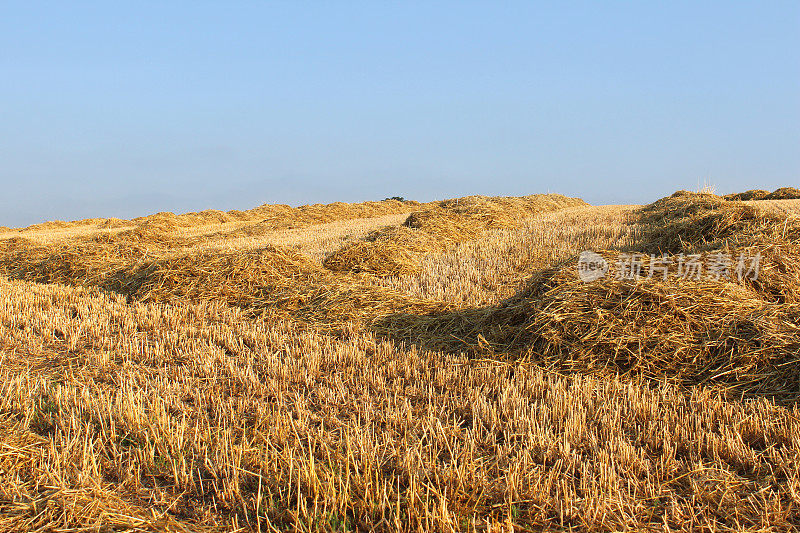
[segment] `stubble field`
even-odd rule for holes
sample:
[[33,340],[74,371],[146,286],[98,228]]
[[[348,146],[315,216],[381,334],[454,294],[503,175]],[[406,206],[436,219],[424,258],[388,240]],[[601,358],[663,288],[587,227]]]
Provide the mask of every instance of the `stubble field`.
[[[105,219],[51,224],[0,233],[0,531],[618,531],[622,530],[783,531],[800,529],[800,210],[796,200],[741,201],[682,191],[647,206],[595,206],[557,195],[499,198],[472,197],[425,204],[393,201],[295,208],[268,206],[235,213],[161,214],[132,221]],[[645,258],[723,252],[762,257],[759,279],[603,279],[585,284],[577,275],[578,253],[593,249],[612,262],[620,253],[643,252]]]

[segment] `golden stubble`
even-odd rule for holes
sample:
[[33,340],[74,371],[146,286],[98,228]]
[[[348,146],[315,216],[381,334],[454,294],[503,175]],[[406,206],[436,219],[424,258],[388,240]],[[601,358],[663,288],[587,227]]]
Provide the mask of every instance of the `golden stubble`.
[[[0,279],[0,531],[390,531],[671,530],[724,531],[782,531],[795,529],[800,519],[800,415],[796,406],[780,406],[766,399],[742,399],[708,387],[683,387],[674,382],[561,373],[527,362],[424,349],[378,335],[360,320],[340,323],[335,332],[286,316],[256,315],[221,300],[146,302],[97,288]],[[585,249],[623,249],[635,246],[639,235],[632,206],[572,207],[532,218],[515,228],[492,230],[481,238],[423,256],[418,274],[384,278],[361,276],[359,283],[422,301],[445,302],[464,309],[496,304],[523,286],[527,272],[556,265]],[[373,222],[353,221],[331,230],[333,235],[356,234]]]

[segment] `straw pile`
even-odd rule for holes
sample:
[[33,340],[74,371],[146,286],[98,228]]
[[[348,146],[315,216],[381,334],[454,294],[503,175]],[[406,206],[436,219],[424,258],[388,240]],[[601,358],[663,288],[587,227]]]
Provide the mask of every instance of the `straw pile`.
[[444,201],[428,209],[412,213],[401,227],[371,234],[365,241],[355,242],[328,256],[323,263],[325,267],[338,272],[365,272],[383,277],[411,273],[418,269],[420,259],[424,254],[443,251],[458,243],[475,239],[490,229],[517,227],[524,219],[539,213],[586,204],[583,200],[550,194],[513,198],[476,196]]
[[745,257],[761,256],[760,275],[750,286],[768,300],[786,303],[798,302],[800,297],[800,222],[781,213],[734,202],[728,202],[714,195],[687,193],[681,191],[645,207],[642,211],[641,221],[644,226],[641,248],[644,253],[694,254],[716,250],[735,257],[742,253]]
[[223,238],[250,237],[262,236],[278,230],[287,230],[304,228],[314,225],[360,219],[366,219],[406,213],[423,205],[412,201],[385,200],[380,202],[367,202],[360,204],[349,204],[337,203],[322,205],[301,206],[297,208],[281,205],[264,206],[251,211],[259,216],[257,221],[243,225],[234,229],[221,231],[217,235]]
[[222,301],[241,307],[248,307],[287,287],[322,283],[322,269],[305,256],[288,249],[269,246],[264,249],[222,253],[207,252],[160,259],[152,263],[149,274],[135,294],[144,301],[165,302],[181,300],[188,301]]
[[153,262],[135,295],[139,300],[156,302],[219,301],[248,310],[254,315],[278,318],[290,316],[297,320],[312,321],[322,327],[337,326],[354,319],[368,322],[376,318],[399,312],[427,313],[446,310],[447,306],[441,303],[411,298],[390,289],[373,285],[353,275],[335,275],[306,256],[288,248],[268,246],[261,249],[238,252],[191,254]]
[[114,233],[101,233],[46,245],[19,237],[0,241],[0,273],[8,278],[41,283],[55,283],[82,286],[95,286],[130,296],[136,294],[152,263],[157,259],[189,245],[189,240],[172,235],[175,225],[167,220],[158,221],[150,220],[135,228]]
[[780,188],[773,192],[768,195],[762,199],[769,200],[800,199],[800,189],[792,187],[783,187],[785,188]]
[[[766,211],[750,205],[727,201],[713,194],[679,191],[671,196],[659,200],[642,209],[641,220],[643,227],[643,251],[650,253],[672,253],[687,252],[693,249],[705,250],[713,248],[721,248],[733,244],[742,245],[760,237],[766,237],[773,240],[798,237],[796,226],[785,227],[787,221],[784,214]],[[791,233],[786,235],[785,228]]]
[[385,334],[403,332],[408,340],[416,340],[431,348],[459,351],[469,350],[482,356],[508,354],[531,361],[555,371],[606,376],[642,377],[657,381],[669,380],[692,386],[702,384],[721,386],[738,394],[763,395],[790,402],[800,399],[800,307],[766,302],[750,289],[732,283],[644,280],[637,283],[607,280],[586,284],[578,279],[573,264],[546,274],[531,288],[493,309],[440,314],[424,317],[394,316],[378,324]]
[[770,192],[766,190],[754,189],[755,190],[750,190],[740,193],[734,193],[722,196],[723,199],[730,201],[743,201],[762,200],[766,198],[770,193]]
[[114,218],[109,218],[107,219],[102,219],[98,226],[101,229],[114,229],[126,226],[130,223],[122,219]]
[[656,379],[667,377],[689,384],[720,383],[750,394],[765,394],[794,400],[800,396],[800,312],[796,307],[767,303],[755,292],[732,283],[648,280],[637,283],[612,280],[587,285],[578,279],[570,267],[547,279],[531,292],[518,296],[501,311],[507,324],[516,324],[516,331],[498,330],[491,338],[511,346],[524,346],[526,354],[553,367],[590,373],[612,372],[627,375],[634,374]]
[[[643,278],[637,281],[609,277],[586,284],[577,277],[577,260],[537,273],[527,289],[496,307],[419,316],[395,315],[378,322],[377,329],[384,335],[398,337],[436,349],[521,357],[555,370],[590,374],[635,376],[658,380],[672,380],[687,385],[712,384],[739,394],[771,396],[782,402],[800,400],[800,232],[795,222],[740,205],[731,205],[714,195],[679,192],[644,208],[641,213],[644,226],[642,247],[655,253],[711,254],[721,245],[731,256],[763,254],[758,280],[719,279]],[[611,265],[618,259],[618,252],[609,251],[602,254]],[[643,256],[643,272],[648,272],[650,256]]]
[[171,213],[163,213],[132,219],[139,224],[154,221],[158,222],[169,221],[180,227],[191,227],[202,225],[248,221],[255,221],[258,226],[270,230],[300,228],[312,225],[336,221],[375,217],[406,212],[422,205],[414,201],[385,200],[351,204],[339,202],[328,204],[315,204],[296,207],[280,204],[267,204],[245,211],[227,211],[209,210],[178,215]]
[[296,207],[278,204],[266,204],[246,211],[232,210],[227,212],[211,209],[177,215],[171,212],[160,212],[146,216],[133,218],[129,221],[115,218],[91,218],[72,221],[50,221],[22,228],[23,231],[34,231],[66,229],[81,226],[95,226],[101,229],[110,229],[126,226],[139,226],[147,224],[170,225],[176,228],[184,228],[215,224],[252,221],[272,230],[298,228],[334,221],[376,217],[407,212],[432,205],[409,200],[388,199],[381,201],[372,201],[351,204],[339,202],[328,204],[315,204]]
[[261,219],[261,223],[269,225],[274,229],[289,229],[336,221],[376,217],[407,212],[424,205],[414,201],[384,200],[351,204],[339,202],[328,204],[319,204],[307,205],[294,208],[278,205],[265,205],[249,211],[252,216]]
[[773,200],[800,199],[800,189],[792,187],[783,187],[771,192],[764,190],[751,190],[741,193],[729,194],[722,197],[726,200],[731,201]]
[[[527,358],[552,369],[675,380],[686,385],[713,383],[745,394],[762,394],[792,400],[800,394],[800,380],[796,367],[800,346],[800,226],[796,220],[710,195],[679,192],[641,209],[640,251],[655,254],[709,254],[716,251],[762,257],[758,280],[716,280],[648,279],[637,281],[606,279],[587,284],[577,278],[575,261],[535,273],[529,288],[497,307],[459,310],[440,302],[414,299],[371,282],[368,275],[334,272],[329,257],[325,268],[292,249],[271,246],[257,250],[217,253],[183,250],[184,241],[169,234],[176,227],[168,215],[147,222],[132,230],[43,247],[19,237],[0,243],[0,275],[31,281],[96,286],[148,302],[221,301],[261,317],[295,318],[327,329],[356,319],[386,337],[402,339],[438,349]],[[511,226],[526,214],[576,203],[580,200],[527,197],[519,200],[478,198],[446,203],[411,215],[403,227],[374,233],[370,239],[331,256],[350,261],[349,269],[382,274],[410,269],[421,254],[479,236],[488,228]],[[607,260],[614,262],[613,252],[606,252]]]
[[126,232],[55,245],[38,245],[25,239],[17,238],[0,242],[0,274],[11,279],[78,286],[94,286],[124,295],[133,300],[176,303],[215,301],[246,309],[254,316],[285,318],[317,322],[322,328],[335,327],[354,319],[365,321],[399,312],[425,313],[448,309],[444,304],[411,298],[387,288],[375,286],[352,274],[336,275],[306,256],[289,248],[272,246],[254,250],[221,252],[177,252],[171,238],[158,234],[152,239],[137,228]]
[[59,220],[49,221],[36,224],[29,226],[25,228],[21,228],[22,230],[37,231],[47,231],[68,228],[74,225],[82,224],[82,222],[77,222],[73,223]]
[[330,270],[336,272],[346,272],[367,273],[382,277],[415,272],[420,257],[424,254],[442,250],[448,242],[441,236],[429,232],[416,230],[405,225],[373,232],[363,241],[356,241],[344,247],[325,258],[323,265]]
[[100,237],[67,244],[40,245],[23,238],[16,238],[0,242],[0,273],[8,278],[43,283],[54,283],[83,286],[97,286],[101,288],[125,294],[133,291],[139,277],[139,271],[150,254],[150,250],[146,247],[133,243],[113,240],[107,237]]

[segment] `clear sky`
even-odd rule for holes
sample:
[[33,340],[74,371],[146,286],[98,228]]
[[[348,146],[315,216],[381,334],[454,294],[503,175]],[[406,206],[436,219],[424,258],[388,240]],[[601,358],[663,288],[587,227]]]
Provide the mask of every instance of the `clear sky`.
[[116,216],[126,218],[159,211],[248,208],[265,203],[306,203],[379,199],[396,195],[422,200],[477,194],[518,195],[550,191],[581,197],[592,203],[640,203],[708,181],[720,192],[800,184],[800,1],[421,2],[247,2],[183,2],[0,1],[0,225],[19,226],[50,219]]

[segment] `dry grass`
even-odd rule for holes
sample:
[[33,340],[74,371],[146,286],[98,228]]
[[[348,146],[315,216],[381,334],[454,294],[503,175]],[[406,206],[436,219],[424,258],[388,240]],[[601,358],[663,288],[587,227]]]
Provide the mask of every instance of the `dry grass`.
[[700,388],[688,393],[668,384],[653,388],[619,380],[552,375],[533,365],[469,360],[461,356],[419,352],[355,331],[344,343],[282,323],[254,323],[237,311],[218,304],[171,306],[135,304],[97,292],[16,282],[0,284],[0,329],[4,352],[0,376],[0,406],[6,430],[0,455],[0,525],[6,531],[108,527],[172,531],[299,528],[306,530],[489,530],[563,528],[603,531],[626,529],[683,529],[688,523],[705,530],[786,529],[798,522],[800,450],[798,412],[764,401],[740,402]]
[[95,233],[98,229],[111,230],[122,228],[131,228],[143,225],[169,225],[175,228],[195,228],[209,226],[229,226],[238,227],[250,225],[259,225],[270,230],[299,228],[331,222],[379,217],[393,214],[406,213],[433,205],[413,201],[386,200],[382,201],[373,201],[351,204],[339,202],[328,204],[315,204],[296,207],[277,204],[267,204],[245,211],[231,211],[225,212],[211,209],[200,212],[194,212],[177,215],[170,212],[162,212],[128,221],[115,218],[92,218],[69,222],[61,221],[51,221],[17,229],[1,228],[0,239],[18,236],[45,235],[53,234],[53,237],[69,237],[78,234]]
[[767,209],[762,209],[758,203],[731,202],[712,194],[680,191],[643,208],[641,222],[648,227],[643,238],[647,246],[646,252],[663,252],[674,253],[695,248],[703,250],[748,242],[760,237],[776,240],[794,240],[798,237],[796,225],[783,214]]
[[[635,281],[610,277],[588,284],[578,279],[576,259],[535,270],[528,288],[498,304],[475,309],[420,315],[399,314],[380,321],[386,332],[431,348],[454,351],[467,349],[480,354],[522,357],[554,370],[603,375],[629,375],[656,381],[665,378],[691,386],[708,383],[742,395],[765,395],[790,404],[800,399],[800,374],[796,370],[800,361],[800,309],[797,305],[800,286],[800,222],[718,199],[715,195],[680,192],[640,209],[634,247],[653,254],[726,254],[762,255],[759,279],[738,281],[731,264],[731,278],[693,280],[653,277]],[[620,254],[608,251],[605,257],[612,265]],[[651,258],[642,257],[642,271],[647,273]]]
[[114,234],[121,231],[134,229],[136,225],[129,225],[112,228],[106,228],[101,224],[96,225],[82,225],[52,228],[47,226],[43,227],[35,226],[21,230],[17,229],[6,229],[6,231],[0,232],[0,240],[7,240],[17,238],[24,238],[40,244],[53,244],[69,240],[100,234]]
[[[7,239],[0,245],[0,452],[0,531],[459,531],[620,530],[783,531],[800,529],[800,336],[798,227],[794,219],[713,196],[682,193],[648,206],[567,207],[502,211],[530,200],[482,199],[419,207],[420,216],[399,215],[283,230],[209,211],[195,227],[164,213],[129,226],[49,240]],[[621,249],[709,253],[719,249],[764,253],[763,277],[757,282],[655,280],[580,282],[575,271],[575,254],[585,249],[603,250],[609,260]],[[318,258],[385,225],[392,239],[411,231],[408,259],[417,272],[393,276],[331,271]]]
[[[154,229],[155,224],[146,222],[135,226],[122,226],[111,229],[87,225],[57,229],[11,230],[0,234],[0,247],[13,247],[13,242],[23,242],[43,248],[74,248],[85,242],[95,242],[105,240],[130,241],[133,236],[141,243],[144,236],[144,245],[155,252],[164,250],[157,245],[167,237],[174,244],[181,243],[191,246],[192,252],[207,251],[231,252],[237,250],[252,250],[269,246],[278,246],[290,248],[309,256],[319,262],[349,243],[365,239],[370,233],[400,226],[406,220],[410,212],[353,220],[342,220],[291,229],[274,229],[261,223],[241,222],[214,223],[185,227],[161,224]],[[153,242],[148,242],[148,235]]]
[[374,233],[365,242],[356,242],[328,256],[323,263],[328,268],[335,271],[365,272],[383,277],[414,273],[419,270],[421,258],[429,253],[446,251],[459,243],[482,238],[488,230],[517,228],[525,219],[539,214],[585,204],[582,200],[553,194],[514,198],[500,197],[492,198],[476,196],[446,201],[411,214],[402,227]]
[[740,193],[735,193],[722,196],[725,200],[732,201],[756,201],[764,199],[771,194],[768,190],[754,189],[755,190],[750,190]]
[[[260,223],[246,225],[219,231],[201,247],[206,250],[219,250],[224,251],[253,249],[269,245],[290,247],[320,262],[327,256],[351,242],[365,239],[371,232],[383,230],[390,227],[399,227],[409,216],[409,212],[378,217],[338,221],[292,229],[271,229]],[[188,232],[180,232],[182,236]]]
[[777,200],[759,201],[747,202],[748,205],[758,207],[766,210],[770,210],[790,216],[796,217],[800,216],[800,200],[792,199],[787,199],[785,200]]
[[566,208],[521,220],[518,228],[489,230],[482,238],[463,242],[444,252],[427,254],[422,258],[419,270],[410,274],[379,279],[380,284],[416,297],[452,302],[464,306],[478,306],[494,304],[512,295],[524,286],[532,272],[570,259],[584,250],[598,249],[629,248],[635,243],[636,231],[634,212],[637,206],[584,206]]
[[783,187],[771,192],[764,190],[750,190],[745,192],[725,195],[723,198],[730,201],[749,201],[772,200],[777,200],[800,199],[800,189],[792,187]]
[[779,200],[796,199],[800,199],[800,189],[793,187],[784,187],[774,191],[768,195],[763,199],[768,200]]

